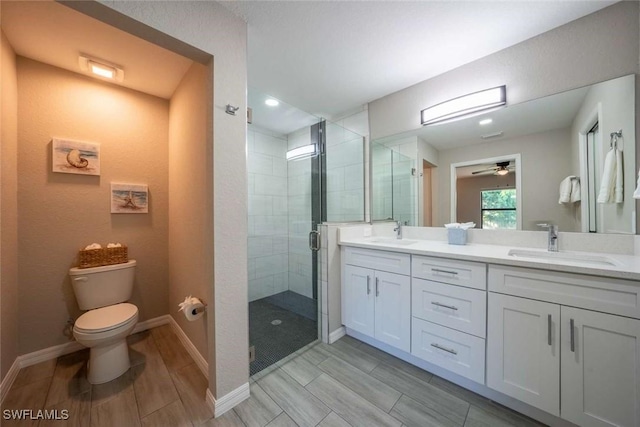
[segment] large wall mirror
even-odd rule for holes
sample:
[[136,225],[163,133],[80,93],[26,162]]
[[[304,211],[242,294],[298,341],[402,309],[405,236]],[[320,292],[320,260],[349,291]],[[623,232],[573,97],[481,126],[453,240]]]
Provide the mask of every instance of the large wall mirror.
[[589,86],[514,105],[482,115],[371,141],[372,182],[371,199],[373,220],[395,219],[415,226],[440,226],[450,222],[475,222],[478,228],[499,229],[539,230],[538,223],[556,223],[561,231],[635,234],[635,201],[632,196],[636,185],[635,96],[635,75],[630,75]]

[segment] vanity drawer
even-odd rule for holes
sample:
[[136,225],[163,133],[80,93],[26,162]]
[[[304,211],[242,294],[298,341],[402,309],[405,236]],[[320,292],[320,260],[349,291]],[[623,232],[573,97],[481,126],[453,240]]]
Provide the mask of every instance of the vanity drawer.
[[486,292],[479,290],[450,285],[414,278],[412,282],[412,315],[421,319],[425,320],[483,338],[486,338]]
[[412,273],[413,277],[445,283],[485,290],[486,288],[486,265],[483,263],[464,261],[451,260],[432,257],[416,256],[414,255],[412,261]]
[[441,326],[413,317],[412,322],[412,331],[411,354],[417,357],[484,385],[485,371],[485,340],[477,337]]
[[411,256],[407,254],[350,247],[346,247],[344,252],[345,260],[345,264],[353,265],[377,270],[406,275],[410,275],[411,269]]
[[545,301],[640,319],[640,283],[632,281],[601,277],[506,266],[489,265],[489,291]]

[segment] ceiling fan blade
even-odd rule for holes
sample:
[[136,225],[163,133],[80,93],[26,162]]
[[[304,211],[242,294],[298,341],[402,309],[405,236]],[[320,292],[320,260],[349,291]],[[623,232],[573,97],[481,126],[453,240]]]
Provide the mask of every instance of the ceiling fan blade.
[[498,169],[496,168],[489,168],[491,169],[487,169],[475,171],[471,172],[472,175],[480,174],[484,174],[495,173],[495,171]]

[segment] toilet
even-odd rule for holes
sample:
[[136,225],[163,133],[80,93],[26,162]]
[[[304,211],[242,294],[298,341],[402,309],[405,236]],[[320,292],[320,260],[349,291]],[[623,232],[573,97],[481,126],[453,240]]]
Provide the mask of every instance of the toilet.
[[111,381],[126,372],[130,366],[128,347],[126,338],[134,328],[138,319],[138,310],[136,306],[126,302],[132,296],[136,261],[130,260],[126,263],[89,268],[71,268],[69,274],[80,310],[88,310],[75,321],[73,332],[75,339],[81,344],[90,348],[90,356],[88,368],[88,381],[92,384],[99,384]]

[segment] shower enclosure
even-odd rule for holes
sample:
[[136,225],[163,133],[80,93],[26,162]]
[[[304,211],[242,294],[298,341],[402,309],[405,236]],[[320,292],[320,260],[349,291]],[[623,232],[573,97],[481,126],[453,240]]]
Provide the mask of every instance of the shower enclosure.
[[321,311],[318,281],[318,249],[320,240],[317,234],[317,226],[326,221],[364,221],[364,142],[363,137],[254,90],[250,89],[248,103],[252,111],[252,121],[248,128],[248,155],[249,231],[248,252],[250,345],[254,353],[249,372],[253,375],[301,348],[317,340],[321,336],[318,315]]
[[417,216],[418,212],[417,199],[416,160],[400,153],[398,147],[389,147],[382,144],[372,143],[371,149],[373,169],[374,170],[372,187],[373,195],[372,218],[376,220],[392,220],[401,221],[404,225],[418,226]]

